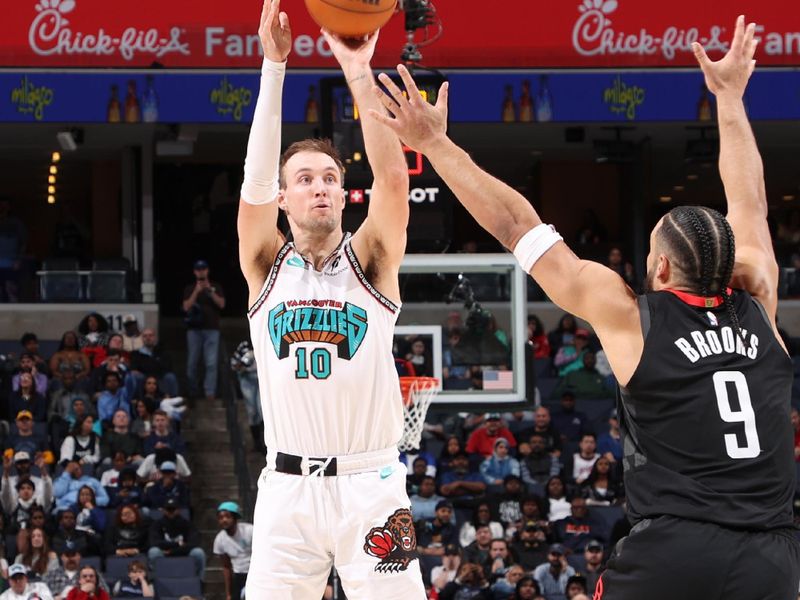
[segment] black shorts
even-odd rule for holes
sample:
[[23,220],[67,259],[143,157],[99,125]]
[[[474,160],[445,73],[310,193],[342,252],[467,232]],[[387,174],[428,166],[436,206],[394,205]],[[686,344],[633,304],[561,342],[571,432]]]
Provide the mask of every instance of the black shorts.
[[596,588],[593,600],[797,600],[800,577],[800,546],[791,529],[767,532],[751,532],[729,529],[712,523],[686,520],[669,515],[639,522],[628,536],[618,543]]

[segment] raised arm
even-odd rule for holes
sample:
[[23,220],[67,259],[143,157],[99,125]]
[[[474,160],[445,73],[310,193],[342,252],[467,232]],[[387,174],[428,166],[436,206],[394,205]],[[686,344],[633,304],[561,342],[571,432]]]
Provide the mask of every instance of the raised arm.
[[[512,188],[479,168],[464,150],[451,141],[446,134],[448,83],[443,84],[436,105],[432,106],[420,100],[417,89],[408,71],[401,65],[398,69],[408,92],[408,99],[394,93],[391,98],[376,88],[375,92],[394,119],[374,110],[370,115],[395,130],[403,142],[426,155],[437,172],[476,221],[507,248],[521,254],[518,244],[528,245],[534,228],[543,224],[541,219],[528,201]],[[639,356],[635,351],[637,340],[640,348],[642,341],[635,295],[620,276],[599,263],[579,259],[561,240],[547,246],[546,252],[531,266],[529,271],[553,302],[565,310],[589,322],[604,342],[630,334],[635,366]],[[554,240],[545,228],[536,231],[544,239]],[[380,80],[389,87],[388,77],[381,75]],[[615,369],[624,370],[618,360]]]
[[287,14],[280,11],[280,0],[264,0],[259,29],[264,54],[259,95],[256,105],[248,143],[238,218],[239,252],[240,265],[249,287],[250,304],[255,300],[265,280],[282,240],[277,224],[278,206],[275,201],[279,193],[279,167],[281,136],[281,100],[286,58],[291,48],[291,33]]
[[[366,154],[374,177],[367,217],[354,238],[354,248],[361,261],[376,261],[378,269],[371,269],[383,280],[373,282],[383,294],[399,302],[399,286],[396,275],[405,252],[409,209],[408,203],[409,183],[408,168],[398,135],[383,123],[371,118],[362,118],[361,122]],[[378,32],[370,34],[359,47],[325,32],[326,38],[342,68],[355,103],[361,115],[367,116],[368,111],[377,111],[386,114],[379,100],[372,91],[376,84],[370,64],[378,37]]]
[[747,117],[742,99],[749,79],[755,67],[754,55],[757,45],[754,22],[745,27],[744,15],[737,18],[731,49],[721,60],[714,62],[709,59],[701,45],[695,42],[693,49],[704,74],[707,87],[717,97],[717,103],[720,143],[719,167],[728,205],[727,218],[735,235],[736,259],[733,277],[734,285],[745,289],[762,303],[774,324],[777,305],[778,267],[767,222],[768,209],[765,189],[763,165],[752,130]]

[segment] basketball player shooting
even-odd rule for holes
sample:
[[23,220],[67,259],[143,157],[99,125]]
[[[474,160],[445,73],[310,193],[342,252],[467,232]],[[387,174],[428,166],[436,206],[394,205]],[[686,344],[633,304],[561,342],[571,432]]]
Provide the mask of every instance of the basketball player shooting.
[[[249,320],[262,397],[268,464],[259,477],[251,565],[245,591],[248,599],[315,600],[322,597],[331,566],[335,565],[349,599],[423,599],[425,595],[415,551],[416,541],[405,486],[405,469],[399,461],[397,446],[404,428],[399,384],[392,354],[393,332],[400,305],[398,274],[406,243],[409,184],[406,161],[395,132],[373,119],[362,123],[365,148],[374,177],[368,215],[354,236],[343,232],[341,218],[345,202],[343,164],[330,142],[312,139],[294,143],[280,156],[282,82],[291,45],[290,23],[278,0],[265,0],[259,31],[265,56],[258,99],[248,143],[238,221],[241,268],[249,286]],[[370,66],[378,32],[359,43],[324,34],[340,64],[356,104],[363,110],[383,111],[372,89],[375,83]],[[277,229],[278,210],[286,212],[293,240],[287,243]]]
[[618,544],[595,591],[594,600],[796,600],[800,573],[800,553],[792,531],[792,501],[795,484],[790,407],[793,368],[776,328],[778,270],[767,224],[767,208],[762,162],[741,100],[754,67],[755,25],[738,18],[730,50],[719,62],[710,61],[698,43],[693,47],[709,88],[717,97],[720,141],[719,167],[727,199],[728,217],[705,207],[689,206],[674,208],[652,229],[647,266],[647,293],[638,297],[616,273],[599,264],[577,258],[551,226],[544,224],[525,198],[475,165],[446,135],[447,83],[443,86],[435,108],[422,101],[407,70],[398,68],[408,91],[407,99],[383,76],[390,95],[374,90],[393,117],[371,112],[372,118],[394,129],[405,143],[424,154],[476,220],[508,248],[558,306],[588,321],[599,336],[620,386],[619,411],[623,427],[625,482],[632,533]]

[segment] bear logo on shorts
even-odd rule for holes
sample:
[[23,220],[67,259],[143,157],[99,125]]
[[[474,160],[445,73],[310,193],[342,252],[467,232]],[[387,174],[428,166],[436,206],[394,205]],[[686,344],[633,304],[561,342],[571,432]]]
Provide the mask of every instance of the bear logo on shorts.
[[375,567],[375,571],[383,573],[405,571],[409,563],[416,558],[416,535],[410,510],[402,508],[395,511],[389,518],[383,527],[373,527],[365,537],[364,551],[369,555],[381,559]]

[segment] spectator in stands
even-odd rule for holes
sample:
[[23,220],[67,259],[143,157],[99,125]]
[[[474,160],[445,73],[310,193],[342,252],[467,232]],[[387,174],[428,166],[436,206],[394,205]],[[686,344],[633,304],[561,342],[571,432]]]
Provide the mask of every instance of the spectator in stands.
[[144,402],[148,411],[152,416],[152,413],[160,408],[162,402],[166,396],[159,386],[158,380],[154,375],[145,377],[141,392],[137,400]]
[[443,556],[446,546],[458,543],[458,533],[453,522],[454,507],[448,500],[442,500],[436,505],[434,518],[429,519],[421,519],[417,521],[415,526],[418,550],[421,556]]
[[441,478],[440,492],[442,496],[455,501],[470,502],[474,496],[483,494],[486,489],[486,484],[479,473],[469,471],[468,458],[466,452],[461,451],[451,458],[451,470],[444,473]]
[[425,376],[429,377],[433,375],[433,370],[431,362],[431,357],[422,338],[417,338],[412,341],[410,348],[410,352],[406,354],[405,359],[409,361],[414,366],[415,372],[417,376]]
[[565,476],[571,481],[581,485],[589,476],[596,461],[600,456],[596,451],[596,439],[593,433],[585,433],[581,438],[579,445],[579,451],[568,457],[565,467]]
[[38,527],[23,530],[24,540],[13,563],[24,565],[27,569],[29,579],[40,580],[60,566],[56,553],[50,550],[47,536],[44,530]]
[[474,540],[467,545],[462,544],[463,551],[463,559],[468,562],[472,562],[481,565],[485,564],[488,558],[491,540],[494,539],[491,529],[487,523],[476,525],[475,530]]
[[534,315],[528,315],[527,324],[528,338],[528,342],[532,347],[534,359],[544,359],[550,357],[550,344],[542,323],[538,316]]
[[585,414],[575,409],[576,401],[575,394],[570,390],[564,390],[561,394],[560,409],[553,412],[551,417],[554,428],[558,431],[561,437],[562,444],[569,442],[578,442],[583,434],[590,431],[589,420]]
[[617,471],[607,457],[601,455],[596,461],[589,476],[581,486],[580,491],[582,497],[586,499],[588,506],[606,506],[619,504],[624,496],[621,479]]
[[47,585],[39,581],[29,581],[27,568],[21,564],[12,564],[8,570],[10,587],[0,595],[0,600],[27,600],[31,599],[44,600],[54,600]]
[[554,358],[554,365],[558,370],[558,376],[563,377],[576,370],[581,369],[583,364],[582,360],[585,353],[589,351],[588,347],[590,334],[588,330],[584,329],[576,329],[572,343],[561,346]]
[[61,555],[63,565],[65,551],[76,551],[84,555],[94,555],[98,554],[97,550],[92,539],[84,532],[76,529],[76,516],[75,511],[71,508],[62,509],[58,514],[58,527],[52,538],[52,548]]
[[[51,523],[44,509],[38,505],[34,505],[31,510],[29,521],[29,527],[33,528],[37,527],[43,529],[48,535],[48,539],[50,539],[50,535]],[[0,519],[0,530],[2,530],[2,523]]]
[[[608,421],[609,427],[609,431],[600,435],[597,442],[597,451],[603,456],[613,463],[619,463],[622,459],[622,444],[620,426],[617,410],[615,408],[610,412]],[[798,425],[800,428],[800,418],[798,418]]]
[[53,377],[56,381],[61,380],[66,372],[71,372],[75,377],[77,381],[82,382],[89,376],[91,369],[91,363],[87,355],[80,351],[78,337],[74,331],[67,331],[62,336],[60,344],[57,351],[50,359],[49,366]]
[[130,368],[130,353],[124,350],[124,343],[122,334],[116,332],[109,334],[106,346],[107,354],[113,350],[118,352],[120,358],[120,362],[129,372]]
[[10,197],[2,196],[0,200],[0,302],[14,303],[19,301],[19,279],[28,236],[27,230],[22,220],[12,214],[12,205]]
[[[436,592],[440,594],[443,589],[446,585],[454,580],[461,564],[461,555],[459,547],[455,544],[450,544],[445,547],[441,565],[433,567],[430,574],[431,585]],[[441,598],[441,594],[437,597]]]
[[[45,583],[57,600],[65,600],[73,588],[80,588],[86,581],[88,589],[89,576],[80,577],[81,570],[80,565],[82,558],[82,552],[73,545],[67,545],[60,551],[61,567],[49,573],[45,578]],[[93,580],[103,590],[108,591],[108,587],[103,577],[100,575]]]
[[601,541],[594,539],[587,542],[584,548],[584,559],[585,565],[581,570],[581,574],[585,577],[587,590],[595,590],[597,582],[603,570],[604,547]]
[[99,463],[101,457],[100,452],[100,437],[94,432],[94,418],[87,413],[77,419],[71,432],[64,440],[61,446],[59,462],[64,465],[71,461],[76,461],[83,465],[95,465]]
[[123,349],[127,352],[132,353],[137,351],[144,345],[143,332],[139,332],[138,322],[136,316],[132,314],[127,314],[122,318],[123,332]]
[[176,468],[176,463],[169,461],[165,461],[159,466],[160,477],[156,482],[145,489],[144,505],[149,508],[154,509],[160,509],[166,506],[168,500],[175,500],[180,508],[188,509],[190,505],[189,487],[183,482],[177,479]]
[[245,340],[239,344],[230,359],[230,365],[237,377],[244,401],[251,433],[255,450],[263,454],[266,450],[264,439],[264,425],[259,390],[257,370],[253,348],[249,340]]
[[144,441],[144,453],[147,455],[154,453],[157,449],[165,447],[171,449],[177,453],[183,455],[186,450],[185,443],[177,433],[171,431],[169,418],[165,412],[159,409],[154,412],[152,421],[153,425],[153,429],[150,434]]
[[499,413],[487,413],[485,416],[485,421],[484,425],[474,430],[467,441],[466,451],[470,454],[479,454],[484,458],[488,458],[492,456],[495,450],[495,444],[498,438],[503,438],[507,441],[509,448],[515,448],[517,444],[513,434],[502,424]]
[[158,340],[156,332],[153,328],[147,328],[142,331],[141,338],[142,345],[131,354],[131,366],[134,374],[138,381],[137,390],[141,389],[144,379],[151,376],[156,378],[158,385],[170,397],[178,396],[178,384],[177,377],[173,370],[173,365],[171,357],[166,351]]
[[487,578],[490,582],[494,582],[505,575],[508,569],[514,562],[513,556],[511,555],[507,541],[502,538],[494,538],[490,543],[488,559],[483,565]]
[[220,529],[214,540],[213,547],[213,553],[221,558],[223,569],[223,577],[225,585],[226,598],[239,599],[244,589],[250,565],[253,533],[253,524],[241,521],[241,511],[237,503],[231,501],[227,501],[220,504],[217,509],[217,518]]
[[554,357],[561,348],[566,345],[573,345],[575,334],[577,329],[577,325],[574,317],[570,314],[565,313],[560,319],[556,328],[547,334],[550,348],[551,356]]
[[463,336],[461,329],[449,329],[447,344],[443,349],[442,356],[443,365],[442,372],[444,383],[443,387],[446,389],[450,388],[455,389],[468,389],[470,385],[469,380],[471,379],[470,368],[465,362],[463,355],[463,349],[464,345],[462,341]]
[[530,452],[520,462],[521,478],[532,493],[543,493],[545,485],[551,477],[560,473],[561,467],[558,457],[547,452],[545,435],[536,431],[530,437]]
[[128,579],[117,581],[114,586],[113,591],[114,598],[125,598],[146,597],[150,598],[154,597],[154,589],[151,583],[147,580],[146,565],[142,562],[137,560],[131,562],[128,566]]
[[108,504],[109,498],[104,488],[96,478],[84,475],[81,464],[74,460],[67,463],[62,474],[54,481],[54,492],[56,499],[56,509],[61,510],[70,506],[78,502],[80,492],[82,488],[87,487],[93,491],[96,499],[95,506],[104,507]]
[[513,474],[509,474],[504,477],[502,483],[503,487],[501,491],[491,494],[488,499],[493,513],[497,515],[501,523],[506,529],[506,534],[515,530],[519,525],[522,517],[521,506],[521,502],[524,497],[521,478]]
[[108,591],[99,585],[100,575],[94,567],[89,565],[81,566],[78,576],[79,583],[71,589],[64,600],[110,600],[110,595]]
[[87,415],[91,415],[94,419],[92,430],[99,436],[102,436],[103,430],[100,420],[96,416],[93,404],[90,399],[87,403],[81,398],[77,397],[73,399],[72,408],[70,412],[67,416],[66,422],[70,429],[74,427],[78,420]]
[[412,472],[406,476],[406,490],[408,495],[410,496],[417,493],[422,480],[427,476],[428,463],[426,459],[422,457],[418,457],[413,460]]
[[520,477],[520,468],[519,463],[514,457],[510,456],[510,450],[508,440],[502,437],[497,437],[494,442],[494,450],[491,456],[483,461],[480,466],[480,472],[488,486],[496,488],[489,491],[499,492],[499,488],[503,485],[504,478],[509,475]]
[[128,464],[128,456],[122,451],[117,451],[111,458],[111,468],[108,469],[102,472],[100,479],[101,485],[106,489],[109,494],[109,506],[111,502],[111,489],[115,489],[118,488],[119,482],[119,476],[121,472]]
[[97,400],[97,404],[98,416],[101,422],[106,423],[110,425],[114,412],[120,409],[124,410],[130,413],[131,409],[127,391],[122,385],[122,379],[119,373],[111,371],[105,374],[104,379],[104,389],[100,394]]
[[195,281],[184,289],[182,308],[186,315],[188,357],[187,362],[187,375],[191,395],[198,396],[198,380],[197,363],[202,354],[205,371],[203,387],[207,399],[215,399],[217,384],[217,365],[219,341],[219,321],[222,310],[225,306],[225,297],[223,289],[218,282],[209,279],[209,266],[205,260],[197,260],[194,264]]
[[528,572],[532,571],[535,567],[544,562],[547,558],[548,547],[546,540],[546,532],[537,521],[531,520],[526,522],[518,533],[511,545],[511,550],[520,565]]
[[444,587],[439,595],[439,600],[459,600],[462,598],[468,598],[471,600],[492,600],[492,595],[488,581],[486,579],[484,571],[480,564],[472,562],[462,562],[460,566],[456,577]]
[[45,374],[50,379],[52,375],[48,362],[40,354],[40,348],[38,336],[32,332],[26,332],[21,336],[20,343],[23,349],[23,353],[26,353],[33,357],[35,367],[37,371]]
[[519,433],[520,439],[528,439],[534,434],[540,434],[545,439],[545,451],[559,457],[561,450],[561,439],[560,435],[553,425],[550,412],[545,406],[539,406],[534,413],[534,426],[530,429],[523,430]]
[[106,356],[106,346],[108,337],[109,327],[108,323],[103,316],[95,312],[85,316],[78,325],[78,330],[79,334],[78,343],[80,349],[89,359],[93,368],[99,367],[102,363]]
[[632,263],[624,260],[622,250],[618,247],[612,247],[609,252],[607,263],[607,266],[612,270],[619,274],[622,278],[631,288],[636,289],[636,281],[634,268]]
[[[37,506],[35,495],[35,484],[29,479],[17,480],[16,487],[16,494],[12,494],[10,486],[4,487],[1,494],[3,510],[8,517],[6,525],[6,533],[15,533],[23,529],[30,527],[30,518],[33,508]],[[52,502],[52,496],[45,496],[45,502],[49,502],[48,507]]]
[[462,443],[458,436],[452,435],[447,438],[437,461],[437,473],[440,475],[452,469],[451,463],[452,459],[458,454],[464,452],[464,448]]
[[46,422],[47,418],[47,403],[44,396],[35,389],[34,382],[34,378],[30,370],[24,370],[14,376],[17,386],[11,393],[8,401],[9,413],[13,415],[17,414],[21,411],[29,412],[33,417],[36,422]]
[[16,432],[12,431],[6,440],[5,451],[7,454],[11,450],[13,455],[19,452],[24,452],[28,454],[28,461],[32,457],[38,458],[43,453],[48,450],[48,444],[45,436],[38,434],[34,430],[33,414],[27,410],[21,410],[16,415]]
[[475,508],[471,520],[464,523],[461,527],[459,534],[459,543],[463,549],[473,542],[476,538],[479,527],[486,524],[490,529],[491,538],[500,538],[504,537],[504,529],[501,523],[495,520],[491,512],[491,508],[489,503],[485,501],[480,501]]
[[[97,545],[100,546],[99,541],[105,531],[106,521],[105,512],[103,508],[98,507],[95,493],[92,487],[85,485],[79,489],[77,501],[72,507],[75,512],[76,518],[76,529],[87,533],[90,537],[94,538]],[[100,489],[106,490],[101,485]]]
[[132,433],[142,438],[142,441],[149,436],[152,430],[152,411],[150,411],[146,401],[139,399],[134,402],[134,419],[130,427]]
[[140,512],[135,505],[122,505],[117,509],[114,520],[106,526],[104,537],[104,555],[129,556],[145,553],[148,547],[148,526],[143,520]]
[[204,551],[199,546],[199,534],[192,524],[178,513],[179,505],[175,499],[168,499],[163,508],[163,517],[153,522],[150,528],[148,557],[151,562],[161,556],[191,556],[195,562],[198,577],[203,579],[205,570],[206,557]]
[[547,502],[547,517],[550,522],[565,518],[571,514],[571,505],[567,497],[567,491],[565,481],[559,476],[553,476],[547,482],[545,489],[545,499]]
[[606,538],[606,532],[602,531],[601,525],[590,518],[585,498],[576,497],[571,500],[571,515],[565,518],[552,523],[553,537],[572,551],[576,551],[584,547],[589,540],[595,538]]
[[[15,507],[18,502],[18,496],[17,487],[20,481],[29,480],[34,485],[33,503],[46,509],[51,507],[53,495],[53,483],[44,460],[41,456],[37,458],[36,464],[40,472],[40,476],[31,475],[31,458],[29,453],[25,451],[19,451],[12,458],[9,453],[5,453],[3,458],[2,496],[4,509],[8,515],[12,512],[8,507]],[[12,461],[16,474],[12,476]]]
[[24,351],[20,356],[17,370],[17,374],[12,377],[12,390],[18,390],[20,386],[19,377],[21,373],[30,373],[33,379],[34,387],[37,393],[44,397],[47,393],[49,379],[45,372],[40,371],[37,367],[37,356]]
[[136,470],[132,467],[125,467],[120,471],[117,488],[110,490],[109,508],[115,508],[127,505],[131,505],[140,508],[143,502],[143,495],[137,481],[137,475]]
[[443,500],[443,497],[436,494],[435,479],[430,476],[425,476],[421,481],[417,493],[410,496],[411,510],[415,520],[430,519],[435,516],[435,508],[439,501]]
[[139,479],[143,481],[156,481],[160,476],[159,468],[167,461],[175,463],[176,468],[176,472],[179,478],[186,481],[191,476],[191,472],[183,456],[177,453],[170,448],[163,447],[157,449],[154,453],[147,455],[137,469],[136,473]]
[[491,586],[494,600],[508,600],[514,593],[516,589],[516,585],[521,578],[525,575],[525,570],[519,564],[513,564],[507,568],[505,574],[501,577],[496,578],[495,582]]
[[115,411],[112,418],[112,428],[103,435],[101,449],[101,454],[104,458],[108,459],[119,453],[123,453],[130,462],[138,462],[142,460],[143,456],[143,440],[138,436],[130,431],[130,414],[123,408]]
[[535,579],[526,575],[520,579],[517,583],[514,595],[511,598],[511,600],[546,600],[541,594],[539,586]]
[[565,596],[566,596],[567,600],[571,600],[580,596],[584,596],[587,592],[586,580],[583,576],[576,574],[571,577],[567,580],[567,584]]
[[567,563],[566,554],[566,548],[561,544],[556,543],[551,545],[549,549],[546,562],[538,566],[534,569],[533,576],[537,582],[543,595],[549,600],[565,600],[566,587],[568,579],[576,573],[574,568]]
[[116,349],[110,349],[100,366],[94,369],[91,376],[92,380],[92,390],[95,396],[97,396],[106,389],[106,378],[109,373],[116,373],[119,377],[120,387],[124,387],[127,399],[132,397],[133,384],[128,382],[130,375],[129,367],[122,362],[122,353]]
[[595,356],[593,352],[583,352],[582,361],[583,367],[572,371],[562,378],[553,393],[554,397],[568,389],[578,398],[613,398],[616,390],[608,384],[607,380],[595,369]]
[[50,400],[48,412],[51,418],[51,424],[57,417],[59,421],[67,422],[68,415],[72,412],[73,402],[77,399],[81,400],[85,406],[89,405],[90,401],[89,395],[84,391],[78,388],[77,383],[76,376],[73,371],[69,370],[62,373],[60,386],[50,394]]

